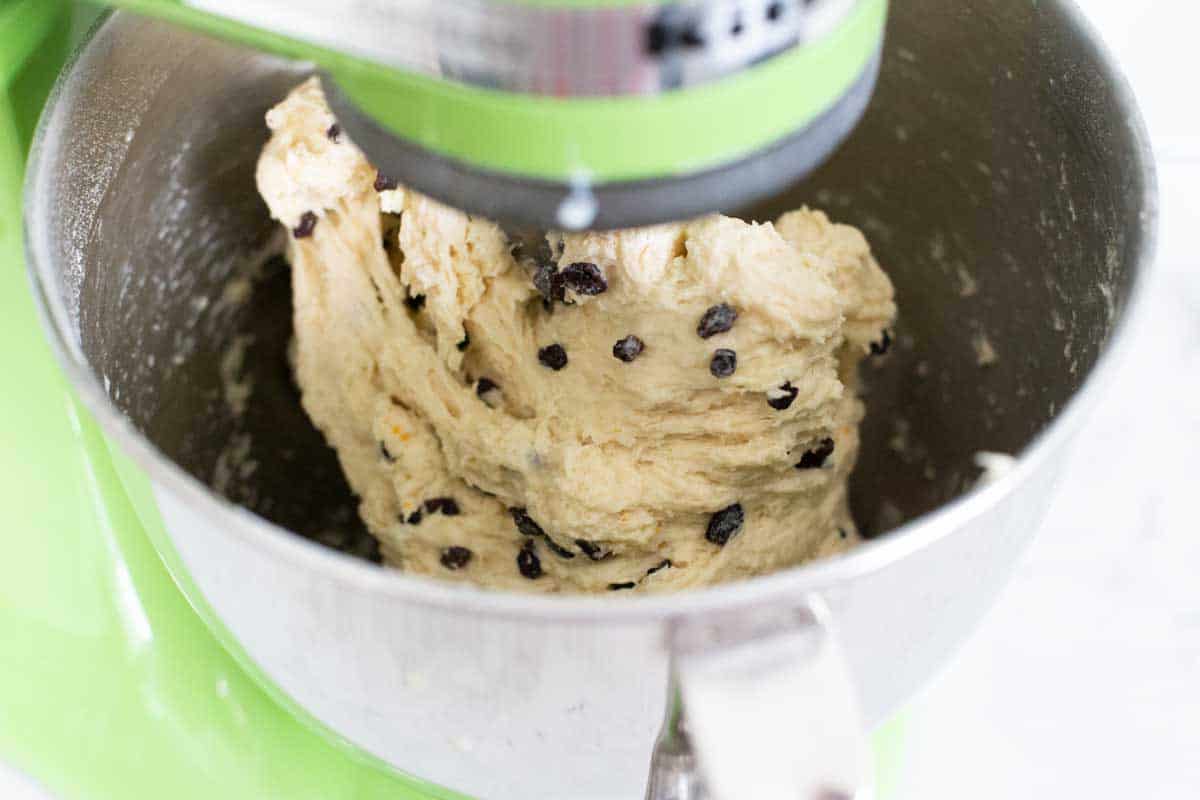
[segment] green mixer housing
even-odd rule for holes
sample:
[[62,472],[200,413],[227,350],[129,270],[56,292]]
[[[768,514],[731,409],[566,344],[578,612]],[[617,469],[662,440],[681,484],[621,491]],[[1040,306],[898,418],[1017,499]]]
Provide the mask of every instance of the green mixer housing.
[[575,229],[625,227],[685,218],[712,211],[736,209],[796,182],[826,159],[857,123],[874,89],[887,9],[887,0],[529,0],[294,0],[114,0],[109,4],[158,17],[317,66],[340,125],[384,174],[456,207],[511,224]]

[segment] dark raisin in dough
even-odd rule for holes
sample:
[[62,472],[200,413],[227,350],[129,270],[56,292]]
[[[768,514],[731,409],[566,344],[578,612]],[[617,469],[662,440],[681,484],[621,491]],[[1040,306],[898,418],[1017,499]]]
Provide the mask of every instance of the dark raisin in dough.
[[311,237],[318,222],[318,217],[313,211],[306,211],[301,216],[298,225],[292,229],[292,234],[295,239],[301,239]]
[[834,452],[835,446],[835,441],[831,438],[824,438],[817,446],[803,454],[799,463],[795,465],[797,469],[815,469],[823,466],[828,458]]
[[519,507],[513,507],[508,509],[519,532],[526,536],[535,537],[542,537],[546,535],[540,525],[530,517],[525,508]]
[[326,132],[327,138],[335,143],[339,141],[341,130],[340,125],[335,123],[329,127]]
[[644,350],[644,343],[640,338],[634,335],[629,335],[617,341],[614,345],[612,351],[614,357],[623,362],[629,363],[635,360]]
[[715,351],[710,362],[710,371],[713,376],[719,378],[723,378],[731,376],[736,371],[737,363],[737,358],[736,353],[732,350],[722,348]]
[[567,365],[568,361],[567,353],[561,345],[556,343],[542,348],[538,351],[538,359],[541,364],[555,371],[559,371]]
[[614,555],[612,551],[596,542],[576,538],[575,543],[588,558],[593,561],[602,561],[612,557]]
[[768,403],[771,408],[778,410],[786,410],[792,405],[798,394],[798,389],[789,382],[786,382],[778,388],[786,394],[776,397],[768,397]]
[[516,561],[520,574],[524,577],[531,580],[539,578],[543,573],[540,560],[534,550],[534,545],[531,540],[522,547],[517,556]]
[[459,546],[451,546],[443,550],[440,557],[440,561],[443,566],[449,570],[456,571],[466,566],[470,561],[473,555],[472,551],[467,548]]
[[706,529],[705,538],[709,541],[723,547],[729,540],[741,532],[744,524],[744,513],[742,507],[739,503],[735,503],[713,514],[710,519]]
[[569,289],[580,295],[594,296],[605,292],[608,287],[607,282],[602,272],[596,264],[588,262],[574,262],[561,271],[561,280],[565,288]]
[[476,394],[480,397],[493,390],[499,388],[498,385],[488,378],[483,377],[478,380],[476,387]]
[[389,451],[384,442],[379,442],[379,447],[380,453],[384,460],[389,463],[393,463],[396,461],[396,457]]
[[385,176],[381,173],[377,173],[374,183],[374,189],[379,192],[398,189],[398,181],[394,179]]
[[576,554],[570,550],[560,545],[548,536],[537,522],[532,519],[524,508],[513,507],[508,509],[519,532],[524,535],[533,538],[539,538],[545,541],[546,545],[558,556],[565,559],[573,559]]
[[736,309],[727,304],[724,303],[711,307],[705,312],[697,326],[697,333],[701,338],[706,339],[718,334],[729,331],[732,327],[738,316]]
[[444,516],[456,516],[460,514],[460,508],[454,498],[448,497],[440,497],[426,500],[424,504],[426,512],[432,514],[440,511]]

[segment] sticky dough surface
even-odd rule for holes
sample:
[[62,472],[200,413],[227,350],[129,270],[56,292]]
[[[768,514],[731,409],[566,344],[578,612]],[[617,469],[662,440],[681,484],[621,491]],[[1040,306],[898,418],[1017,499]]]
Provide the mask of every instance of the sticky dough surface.
[[[329,137],[334,121],[315,79],[301,86],[267,115],[272,137],[258,164],[257,182],[274,218],[303,235],[289,236],[295,307],[294,365],[306,411],[333,447],[389,564],[407,571],[499,588],[539,592],[663,591],[761,574],[848,547],[857,537],[847,509],[846,483],[857,453],[862,404],[856,393],[856,367],[895,316],[892,287],[859,231],[804,208],[762,225],[721,216],[617,232],[548,235],[528,242],[403,187],[379,191],[376,172],[346,136]],[[605,290],[589,295],[550,277],[574,264],[593,264]],[[723,303],[737,311],[731,329],[703,338],[697,331],[706,310]],[[718,379],[709,368],[717,349],[736,352],[734,374]],[[614,343],[632,334],[645,345],[629,363],[613,356]],[[556,371],[538,351],[559,344],[568,362]],[[309,235],[303,236],[305,215],[316,215]],[[821,460],[825,439],[834,449]]]

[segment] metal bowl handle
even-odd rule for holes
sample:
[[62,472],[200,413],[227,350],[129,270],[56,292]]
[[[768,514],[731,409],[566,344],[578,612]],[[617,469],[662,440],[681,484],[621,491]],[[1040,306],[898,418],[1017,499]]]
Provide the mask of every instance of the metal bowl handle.
[[667,715],[652,760],[646,800],[732,800],[751,797],[757,800],[849,800],[869,783],[869,753],[858,700],[824,602],[813,596],[800,608],[762,609],[674,623],[669,634],[672,668]]

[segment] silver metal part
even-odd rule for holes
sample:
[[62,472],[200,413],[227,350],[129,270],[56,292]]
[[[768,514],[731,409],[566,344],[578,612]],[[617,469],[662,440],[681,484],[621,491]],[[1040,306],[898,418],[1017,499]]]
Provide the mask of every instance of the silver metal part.
[[597,7],[574,6],[562,7],[496,0],[287,0],[184,0],[189,6],[388,66],[471,85],[514,92],[565,97],[653,94],[707,83],[735,73],[790,48],[819,40],[841,22],[861,0],[696,0]]
[[599,184],[590,188],[595,212],[583,226],[565,225],[561,211],[579,187],[559,182],[522,178],[479,170],[392,135],[347,99],[327,75],[323,80],[329,102],[343,128],[384,175],[401,176],[407,185],[457,208],[514,226],[612,229],[686,219],[714,211],[730,211],[778,192],[807,176],[830,156],[854,128],[867,107],[877,80],[880,60],[875,57],[845,95],[807,127],[750,156],[706,170],[660,179]]
[[[668,646],[672,656],[672,674],[666,719],[652,762],[647,800],[675,800],[676,796],[729,800],[825,800],[858,796],[869,785],[869,753],[855,689],[823,601],[814,597],[800,607],[774,606],[679,621],[669,631]],[[691,759],[696,768],[686,776],[680,774]],[[819,730],[820,736],[804,735]]]
[[667,709],[662,728],[653,749],[645,800],[711,800],[703,776],[698,768],[695,753],[687,730],[683,702],[673,665],[667,693]]

